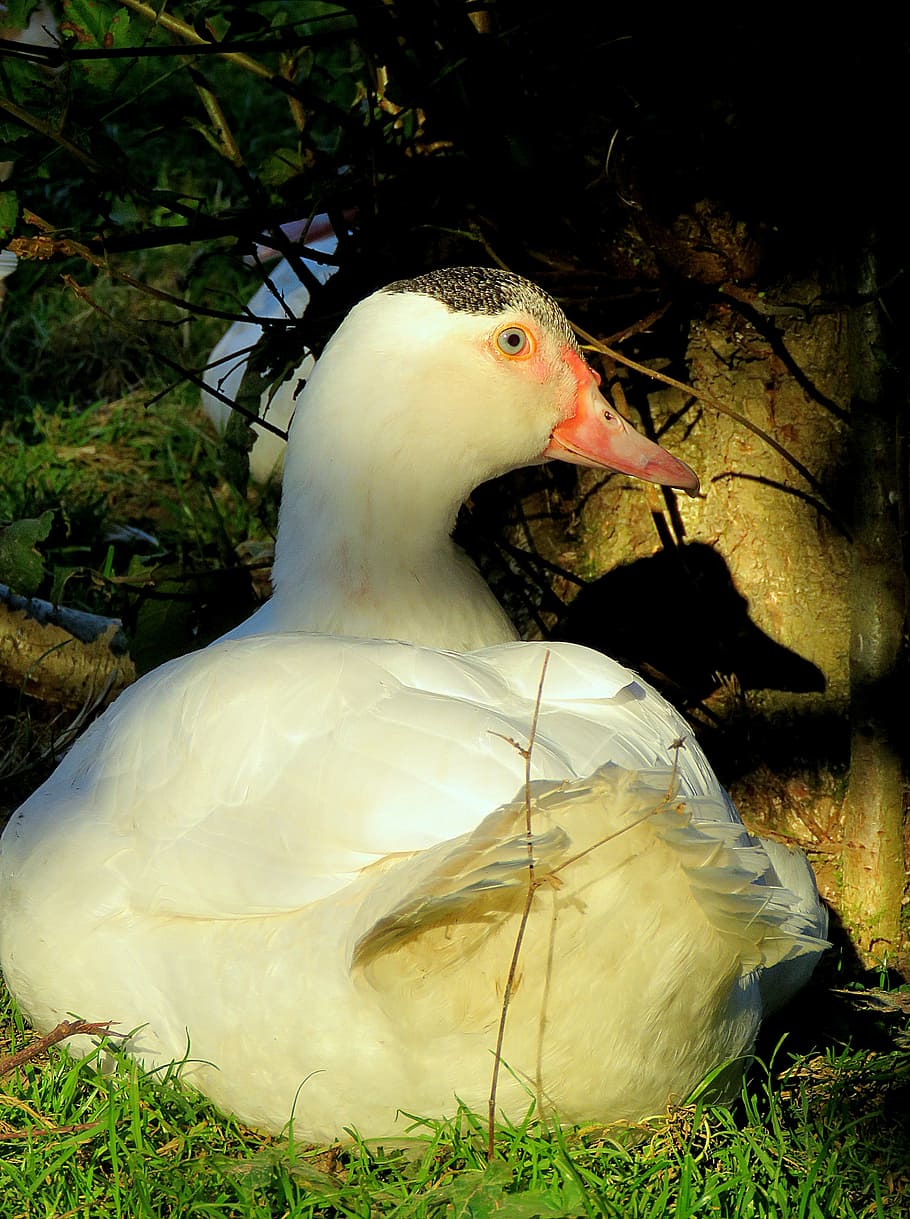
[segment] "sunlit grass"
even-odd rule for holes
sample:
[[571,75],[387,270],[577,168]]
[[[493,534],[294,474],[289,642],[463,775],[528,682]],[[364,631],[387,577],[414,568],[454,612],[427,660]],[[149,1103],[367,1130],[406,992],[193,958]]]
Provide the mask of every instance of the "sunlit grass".
[[238,548],[252,538],[267,541],[273,533],[277,495],[252,489],[243,495],[225,480],[219,445],[204,420],[177,396],[147,409],[147,395],[138,393],[84,410],[35,408],[26,428],[21,421],[0,423],[0,455],[5,475],[0,488],[0,520],[16,520],[53,512],[52,536],[41,547],[47,575],[38,595],[79,608],[130,620],[131,611],[156,591],[156,582],[238,566]]
[[[102,1073],[94,1060],[73,1061],[57,1047],[47,1057],[6,1076],[0,1096],[0,1190],[5,1218],[48,1216],[262,1217],[357,1216],[610,1216],[619,1219],[655,1219],[659,1216],[798,1216],[802,1219],[889,1219],[910,1214],[910,1143],[905,1116],[910,1096],[910,1054],[900,1050],[876,1055],[850,1050],[790,1062],[773,1073],[755,1064],[738,1104],[731,1108],[690,1105],[642,1125],[558,1129],[528,1121],[498,1132],[495,1161],[487,1163],[485,1120],[465,1111],[447,1122],[414,1121],[410,1138],[388,1146],[356,1140],[344,1146],[314,1147],[258,1134],[225,1117],[183,1085],[124,1060],[115,1073]],[[20,1048],[31,1036],[5,994],[2,1021],[5,1049]]]

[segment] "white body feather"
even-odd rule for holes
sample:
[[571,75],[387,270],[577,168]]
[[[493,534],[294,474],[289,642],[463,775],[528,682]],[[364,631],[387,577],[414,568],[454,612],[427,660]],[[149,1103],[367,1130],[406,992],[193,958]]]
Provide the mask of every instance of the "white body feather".
[[[2,945],[8,982],[40,1029],[76,1012],[90,1019],[114,1019],[149,1066],[187,1058],[191,1082],[251,1123],[280,1130],[296,1105],[296,1129],[310,1138],[334,1138],[349,1124],[370,1135],[398,1130],[395,1110],[441,1114],[461,1100],[482,1107],[488,1088],[501,1000],[528,875],[523,847],[487,889],[392,931],[366,967],[351,968],[356,945],[418,890],[429,899],[453,874],[430,855],[442,845],[451,856],[491,810],[518,799],[509,842],[522,830],[523,760],[513,742],[526,745],[546,646],[506,645],[465,657],[385,642],[286,635],[224,643],[166,666],[137,683],[78,743],[50,781],[19,810],[4,837]],[[639,678],[608,659],[566,644],[552,645],[530,773],[557,784],[589,775],[609,761],[624,767],[602,791],[574,793],[554,815],[567,840],[559,861],[589,846],[593,826],[607,834],[653,809],[658,814],[562,870],[559,887],[543,887],[535,897],[503,1056],[511,1069],[565,1118],[636,1118],[681,1098],[711,1067],[749,1051],[763,1011],[758,987],[763,958],[814,959],[813,922],[782,904],[764,854],[755,850],[683,722]],[[517,1117],[529,1101],[525,1090],[506,1072],[501,1106]],[[703,843],[689,835],[674,792],[690,796]],[[723,897],[753,897],[734,912],[732,937],[722,923]],[[663,837],[655,822],[678,821],[680,843]],[[616,794],[627,775],[644,776],[643,790]],[[186,733],[204,716],[207,734]]]

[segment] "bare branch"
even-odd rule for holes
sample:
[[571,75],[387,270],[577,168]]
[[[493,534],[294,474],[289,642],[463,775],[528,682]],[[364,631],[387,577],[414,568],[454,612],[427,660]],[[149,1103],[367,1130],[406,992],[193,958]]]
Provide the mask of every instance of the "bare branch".
[[28,1062],[32,1061],[53,1046],[72,1036],[83,1035],[104,1036],[110,1034],[112,1021],[102,1022],[88,1022],[83,1020],[61,1021],[48,1033],[17,1052],[0,1058],[0,1078]]
[[548,649],[544,655],[537,692],[527,748],[519,750],[525,761],[525,812],[529,878],[525,902],[518,928],[502,1000],[488,1106],[488,1161],[494,1159],[495,1110],[498,1079],[502,1060],[501,1056],[508,1010],[517,971],[519,957],[535,893],[539,883],[536,878],[534,865],[531,820],[531,759],[538,726],[544,681],[551,654]]
[[[211,41],[202,37],[190,26],[162,9],[157,9],[141,0],[120,0],[123,5],[152,23],[158,25],[181,38],[186,42],[193,45],[210,45]],[[264,79],[271,80],[276,76],[272,70],[245,54],[237,52],[220,52],[221,56],[236,66]]]

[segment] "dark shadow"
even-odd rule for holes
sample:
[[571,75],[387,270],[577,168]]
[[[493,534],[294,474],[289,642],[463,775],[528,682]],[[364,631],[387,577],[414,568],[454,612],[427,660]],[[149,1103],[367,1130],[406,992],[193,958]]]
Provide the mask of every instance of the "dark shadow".
[[756,1056],[768,1063],[773,1058],[776,1045],[785,1037],[783,1064],[793,1054],[813,1054],[830,1047],[836,1050],[848,1045],[857,1050],[887,1052],[910,1049],[907,1022],[910,1011],[910,995],[899,988],[904,978],[893,969],[870,970],[864,967],[837,912],[829,906],[828,938],[832,947],[824,954],[808,984],[799,991],[785,1007],[764,1021],[756,1046]]
[[677,705],[692,706],[716,691],[724,680],[734,679],[743,690],[770,689],[802,693],[824,691],[826,681],[819,667],[770,638],[750,619],[747,601],[736,589],[725,560],[710,545],[692,542],[619,567],[581,590],[553,632],[553,637],[578,643],[603,651],[642,673]]

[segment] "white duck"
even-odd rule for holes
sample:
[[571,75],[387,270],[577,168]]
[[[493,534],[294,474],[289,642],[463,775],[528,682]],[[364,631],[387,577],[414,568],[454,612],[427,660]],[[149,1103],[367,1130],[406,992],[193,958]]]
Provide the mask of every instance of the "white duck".
[[[682,719],[635,674],[597,653],[569,644],[510,643],[514,632],[474,568],[448,538],[458,506],[475,484],[512,467],[557,456],[695,489],[692,471],[621,422],[601,395],[560,309],[533,285],[500,271],[454,269],[390,286],[357,305],[324,352],[299,404],[287,461],[272,600],[231,638],[159,668],[124,693],[9,823],[0,858],[0,957],[9,987],[41,1031],[69,1014],[117,1022],[129,1050],[151,1066],[185,1059],[184,1075],[223,1107],[261,1128],[279,1130],[293,1114],[297,1137],[331,1139],[352,1126],[371,1137],[406,1129],[404,1113],[438,1115],[487,1102],[502,997],[529,883],[529,840],[537,881],[506,1025],[499,1111],[520,1118],[530,1099],[562,1120],[639,1118],[683,1097],[714,1066],[749,1051],[766,1005],[779,1003],[811,973],[826,925],[804,857],[750,838]],[[527,793],[522,755],[540,697]]]
[[[283,258],[268,274],[246,306],[247,320],[236,320],[213,348],[202,374],[205,387],[201,392],[202,407],[220,434],[224,432],[231,414],[231,407],[211,391],[216,390],[227,399],[234,400],[238,394],[251,351],[263,334],[261,322],[302,317],[310,301],[310,292],[290,262]],[[271,392],[267,391],[261,396],[259,415],[286,432],[290,424],[300,383],[310,375],[314,364],[314,357],[308,351],[294,375]],[[249,457],[251,477],[258,483],[264,484],[282,466],[286,447],[284,439],[272,432],[255,426],[256,438]],[[306,258],[307,250],[327,254],[334,254],[338,241],[328,215],[318,214],[310,221],[280,226],[290,242],[306,239],[299,256]],[[338,270],[334,265],[309,260],[309,268],[319,283],[325,283]],[[274,256],[277,252],[261,245],[258,249],[261,262]]]

